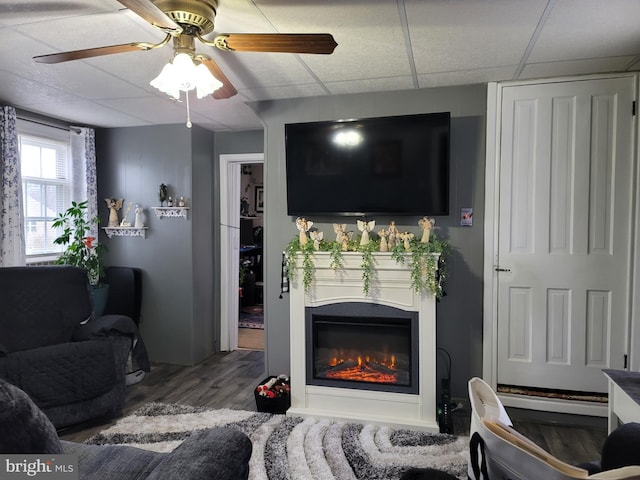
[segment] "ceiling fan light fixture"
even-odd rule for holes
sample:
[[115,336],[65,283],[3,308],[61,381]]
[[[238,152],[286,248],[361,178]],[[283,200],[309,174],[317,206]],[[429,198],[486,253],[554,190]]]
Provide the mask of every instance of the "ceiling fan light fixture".
[[224,84],[215,78],[207,68],[203,64],[195,65],[190,55],[186,53],[179,53],[174,57],[173,62],[169,62],[162,70],[160,74],[150,82],[151,86],[171,96],[177,100],[180,96],[181,91],[187,92],[194,89],[198,98],[203,98],[211,94]]

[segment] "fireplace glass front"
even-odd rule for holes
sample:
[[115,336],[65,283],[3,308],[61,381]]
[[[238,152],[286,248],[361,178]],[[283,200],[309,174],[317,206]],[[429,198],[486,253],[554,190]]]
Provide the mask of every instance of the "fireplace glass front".
[[314,385],[407,393],[418,393],[418,353],[417,342],[418,314],[386,306],[367,303],[344,303],[306,308],[307,356],[307,384]]

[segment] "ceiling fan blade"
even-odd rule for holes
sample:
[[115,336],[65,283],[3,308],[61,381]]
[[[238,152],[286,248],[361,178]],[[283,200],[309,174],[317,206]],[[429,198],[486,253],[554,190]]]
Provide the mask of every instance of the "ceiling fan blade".
[[53,64],[82,59],[113,54],[129,52],[141,50],[149,50],[152,45],[145,43],[127,43],[129,44],[124,44],[101,47],[44,55],[33,57],[33,61],[40,63]]
[[229,98],[237,94],[237,90],[233,86],[229,80],[219,67],[212,59],[204,56],[201,60],[203,64],[207,67],[213,76],[223,83],[223,86],[213,92],[212,96],[216,99],[224,99]]
[[223,50],[257,52],[307,53],[310,54],[331,54],[334,50],[337,44],[331,34],[223,34],[217,36],[214,40],[215,46]]
[[153,3],[149,0],[117,0],[124,6],[135,13],[149,23],[154,26],[168,33],[170,32],[178,34],[182,32],[182,28]]

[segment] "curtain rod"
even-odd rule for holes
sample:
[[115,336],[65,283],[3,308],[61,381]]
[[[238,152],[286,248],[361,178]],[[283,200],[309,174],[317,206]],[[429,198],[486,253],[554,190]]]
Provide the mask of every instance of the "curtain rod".
[[56,125],[49,123],[41,121],[36,120],[19,115],[16,116],[20,120],[36,124],[53,128],[68,131],[72,131],[77,134],[81,132],[80,128],[76,128],[69,126],[65,127],[65,126]]

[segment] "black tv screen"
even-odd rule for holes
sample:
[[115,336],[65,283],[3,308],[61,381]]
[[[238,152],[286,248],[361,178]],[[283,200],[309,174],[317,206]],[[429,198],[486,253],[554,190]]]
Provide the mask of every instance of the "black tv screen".
[[421,215],[440,216],[449,214],[449,180],[450,112],[435,113],[338,121],[285,124],[288,215],[297,216],[328,215]]

